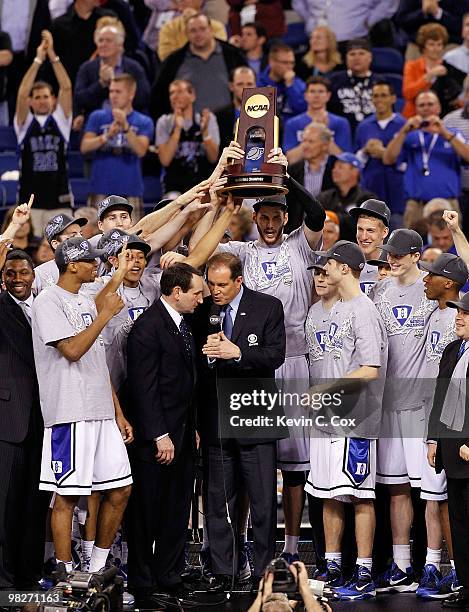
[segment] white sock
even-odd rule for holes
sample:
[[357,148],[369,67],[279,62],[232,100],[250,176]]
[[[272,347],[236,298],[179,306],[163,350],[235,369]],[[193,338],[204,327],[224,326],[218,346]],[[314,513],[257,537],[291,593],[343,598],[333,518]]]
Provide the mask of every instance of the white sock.
[[97,572],[105,566],[106,562],[110,549],[110,548],[103,549],[98,547],[95,544],[93,547],[89,568],[89,572],[92,573]]
[[205,515],[203,515],[203,537],[202,550],[206,550],[209,546],[208,530],[207,527]]
[[358,566],[362,566],[366,567],[371,573],[372,567],[372,558],[357,558],[356,563]]
[[71,573],[73,570],[73,562],[71,561],[68,562],[62,561],[56,558],[56,564],[63,563],[65,567],[67,573]]
[[450,559],[450,563],[453,570],[455,569],[455,563],[453,559]]
[[326,561],[333,561],[340,567],[341,567],[342,553],[340,552],[327,552],[326,551],[325,556]]
[[427,551],[425,564],[432,564],[437,568],[435,569],[440,570],[441,556],[442,552],[441,549],[437,550],[433,549],[431,549],[427,547]]
[[294,554],[298,552],[298,548],[299,536],[293,536],[285,534],[285,542],[283,550],[284,553]]
[[81,552],[82,561],[82,565],[89,564],[91,557],[93,549],[94,544],[94,540],[90,541],[82,540],[81,545],[82,554]]
[[397,566],[404,572],[406,572],[407,568],[411,566],[411,562],[410,543],[405,545],[393,545],[393,559]]
[[44,562],[48,561],[50,559],[55,557],[54,543],[50,541],[46,541],[45,543],[44,554]]

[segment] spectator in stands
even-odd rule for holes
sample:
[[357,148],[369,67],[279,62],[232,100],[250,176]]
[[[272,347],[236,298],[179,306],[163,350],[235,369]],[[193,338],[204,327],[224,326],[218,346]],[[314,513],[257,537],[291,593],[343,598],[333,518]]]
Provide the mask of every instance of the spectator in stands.
[[200,113],[194,113],[195,92],[191,83],[184,80],[175,80],[170,86],[169,91],[170,101],[173,113],[161,116],[158,120],[156,126],[156,144],[160,161],[165,169],[163,181],[166,194],[172,192],[183,193],[202,180],[207,178],[218,158],[219,144],[220,140],[217,122],[215,116],[206,108]]
[[204,107],[214,111],[230,103],[231,96],[228,84],[230,72],[239,65],[247,65],[240,51],[228,43],[216,39],[211,29],[209,20],[205,15],[199,14],[189,18],[186,24],[186,33],[189,42],[182,48],[169,55],[163,63],[158,73],[152,92],[151,108],[156,118],[171,111],[169,99],[169,85],[176,79],[184,79],[190,81],[194,86],[196,93],[195,109],[200,112]]
[[355,38],[368,36],[370,28],[382,20],[389,19],[396,13],[400,0],[348,0],[339,4],[317,0],[292,0],[292,8],[304,19],[306,31],[310,33],[319,25],[327,24],[330,29],[334,32],[339,42],[348,41]]
[[86,62],[79,69],[75,83],[74,104],[75,113],[82,114],[86,117],[94,110],[101,108],[109,108],[109,85],[114,76],[124,73],[131,74],[137,82],[137,88],[134,103],[136,110],[143,111],[148,110],[150,91],[150,87],[144,71],[140,64],[134,60],[125,56],[124,51],[125,31],[123,25],[116,19],[114,23],[103,27],[98,27],[95,34],[95,41],[97,49],[97,58]]
[[347,70],[336,72],[331,79],[333,94],[329,107],[331,111],[348,119],[353,133],[360,122],[375,111],[372,101],[372,87],[374,82],[381,77],[371,72],[372,54],[370,43],[366,38],[350,40],[347,45],[346,60]]
[[[160,61],[164,61],[169,55],[184,46],[188,41],[188,37],[186,29],[188,19],[203,12],[202,11],[203,0],[176,0],[176,5],[178,9],[176,16],[162,26],[159,35],[158,50],[158,54]],[[209,19],[208,22],[214,37],[219,40],[226,41],[227,39],[226,30],[224,24],[216,20]]]
[[415,41],[419,28],[424,25],[431,23],[437,23],[445,27],[449,36],[449,42],[459,44],[461,41],[460,37],[462,16],[469,11],[469,0],[401,0],[400,6],[396,16],[396,24],[406,32],[409,36],[411,41]]
[[443,211],[438,211],[431,214],[428,219],[428,228],[429,242],[433,247],[441,249],[444,252],[449,252],[457,255],[453,239],[453,234],[447,224],[443,217]]
[[297,162],[302,157],[301,144],[304,128],[312,122],[321,123],[327,126],[332,133],[330,144],[329,153],[333,155],[337,155],[343,152],[352,150],[351,130],[347,120],[343,118],[328,112],[326,108],[331,96],[331,85],[329,80],[320,76],[308,78],[304,95],[307,105],[306,112],[290,119],[286,123],[284,131],[284,137],[283,150],[290,164]]
[[255,23],[247,23],[241,27],[240,42],[240,47],[244,54],[246,61],[249,66],[255,73],[257,77],[265,68],[267,64],[267,56],[265,52],[265,46],[267,39],[267,34],[266,30],[262,24],[257,22]]
[[[18,92],[14,125],[20,149],[20,172],[18,197],[20,201],[27,201],[31,193],[35,193],[35,202],[31,212],[31,219],[36,232],[40,236],[48,220],[54,213],[71,213],[72,196],[69,184],[66,154],[72,124],[72,90],[71,83],[66,71],[54,49],[54,42],[49,31],[44,31],[42,43],[37,50],[37,55],[23,79]],[[38,70],[47,58],[51,64],[59,85],[59,92],[56,100],[51,85],[42,81],[36,81]]]
[[74,219],[80,218],[84,218],[87,220],[87,224],[81,229],[81,234],[84,238],[88,240],[101,233],[98,227],[98,221],[96,208],[87,206],[84,206],[74,210],[73,215]]
[[405,99],[403,114],[407,119],[415,114],[415,99],[418,93],[432,89],[438,95],[442,108],[442,113],[446,114],[454,104],[461,90],[465,74],[453,67],[443,62],[444,47],[448,39],[447,29],[438,24],[428,24],[421,27],[418,31],[416,41],[422,54],[420,58],[406,62],[404,67],[403,88],[403,95]]
[[268,38],[281,38],[285,32],[285,20],[282,2],[281,0],[264,0],[261,2],[250,0],[226,0],[230,7],[229,16],[229,27],[232,34],[235,35],[240,34],[242,26],[247,23],[258,22],[265,28]]
[[441,109],[438,98],[433,91],[419,93],[416,99],[417,115],[408,119],[387,146],[383,156],[383,162],[387,165],[396,163],[397,160],[407,162],[407,167],[404,178],[405,192],[407,200],[404,216],[404,227],[411,228],[421,220],[425,204],[434,197],[442,197],[448,199],[455,210],[459,211],[458,198],[460,194],[460,157],[469,162],[469,148],[461,134],[453,129],[447,129],[439,117]]
[[340,230],[339,219],[338,215],[334,212],[326,209],[326,219],[324,223],[322,242],[322,249],[327,250],[333,246],[340,238]]
[[37,47],[41,42],[41,31],[50,29],[50,14],[48,6],[48,0],[32,0],[18,3],[12,0],[3,2],[0,7],[0,17],[1,29],[10,35],[13,59],[8,68],[7,96],[9,104],[10,116],[13,116],[18,89],[23,77],[35,55]]
[[163,25],[171,20],[177,15],[175,0],[144,0],[145,6],[152,11],[151,12],[144,31],[143,33],[142,40],[151,52],[156,55],[158,47],[160,31]]
[[314,28],[310,35],[309,46],[308,52],[297,62],[296,71],[299,77],[306,81],[310,76],[329,76],[335,70],[342,68],[342,59],[337,47],[337,40],[333,31],[327,26],[321,25]]
[[446,63],[465,73],[469,73],[469,12],[463,15],[462,26],[462,34],[463,44],[445,53],[443,58]]
[[425,248],[419,261],[422,261],[428,263],[432,263],[444,252],[439,248],[435,248],[431,246],[427,246],[429,247]]
[[[11,244],[14,249],[20,249],[25,252],[33,259],[40,243],[40,239],[35,235],[31,219],[30,219],[19,227]],[[14,206],[9,209],[6,213],[0,230],[0,235],[2,235],[12,220],[16,207]]]
[[114,15],[111,11],[101,8],[95,0],[75,0],[67,12],[53,21],[51,27],[51,31],[56,45],[56,49],[73,84],[80,66],[89,59],[95,50],[95,42],[94,38],[96,25],[99,18],[106,15]]
[[9,113],[7,96],[8,72],[7,67],[11,64],[13,60],[12,45],[10,35],[4,31],[0,31],[0,126],[9,126]]
[[360,174],[362,165],[359,159],[354,155],[350,153],[344,153],[338,156],[332,168],[332,179],[334,186],[318,195],[318,199],[325,210],[330,210],[338,214],[340,221],[340,229],[341,239],[355,241],[355,224],[350,215],[346,214],[351,207],[359,205],[368,199],[372,199],[377,198],[375,194],[360,187]]
[[134,110],[132,106],[136,91],[136,83],[133,76],[124,73],[111,79],[109,93],[110,109],[98,110],[91,113],[87,122],[81,146],[82,154],[96,152],[92,164],[90,205],[95,205],[111,193],[117,193],[129,199],[134,207],[134,216],[137,221],[143,214],[143,180],[140,160],[146,153],[153,135],[153,122],[149,117]]
[[40,242],[36,251],[33,259],[35,266],[38,266],[54,259],[54,253],[49,243],[45,237]]
[[[454,129],[460,132],[468,143],[469,141],[469,76],[464,80],[463,87],[463,99],[464,105],[462,109],[455,110],[444,117],[443,122],[447,129]],[[459,200],[460,206],[462,213],[462,228],[467,237],[469,234],[469,164],[461,162],[461,186],[462,190]],[[469,29],[469,18],[467,20]]]
[[393,86],[385,81],[376,81],[372,88],[372,100],[377,111],[358,125],[356,133],[356,143],[357,155],[364,165],[362,173],[362,187],[375,193],[379,199],[385,201],[394,217],[393,224],[396,228],[400,226],[401,216],[404,212],[405,201],[403,191],[403,172],[399,170],[396,164],[388,166],[384,165],[382,160],[387,145],[394,136],[405,123],[404,117],[393,111],[393,107],[396,102],[396,96]]
[[220,134],[220,149],[227,147],[233,139],[235,122],[239,118],[243,91],[246,88],[252,88],[256,87],[256,76],[253,70],[246,66],[241,66],[231,71],[230,78],[229,87],[232,94],[232,102],[226,106],[219,109],[215,112]]
[[236,241],[240,241],[244,242],[249,240],[253,225],[252,212],[253,211],[243,205],[239,210],[237,214],[232,217],[228,228],[229,234],[229,240]]
[[330,147],[333,137],[333,133],[325,124],[313,122],[304,129],[302,142],[300,146],[301,156],[300,160],[293,164],[289,165],[289,174],[301,184],[310,193],[315,197],[322,191],[332,187],[332,180],[331,173],[333,161],[329,156]]
[[268,86],[276,87],[277,91],[277,113],[284,121],[301,113],[306,110],[306,103],[304,99],[304,94],[306,87],[304,82],[296,76],[294,69],[295,65],[295,58],[293,50],[287,45],[281,42],[272,45],[269,52],[268,59],[268,65],[263,72],[259,75],[257,83],[259,87]]

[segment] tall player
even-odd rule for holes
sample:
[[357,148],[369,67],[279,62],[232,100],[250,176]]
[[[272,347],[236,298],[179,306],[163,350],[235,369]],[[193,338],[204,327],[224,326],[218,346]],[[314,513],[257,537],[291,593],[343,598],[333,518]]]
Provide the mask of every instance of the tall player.
[[[437,444],[429,439],[423,449],[423,460],[421,498],[426,500],[427,554],[423,577],[417,590],[417,596],[430,599],[443,599],[449,597],[458,586],[453,557],[451,534],[449,523],[445,472],[435,473],[434,462]],[[458,301],[460,291],[468,279],[469,271],[463,260],[458,256],[448,253],[443,253],[432,263],[421,262],[419,267],[429,273],[423,278],[426,298],[438,301],[438,308],[430,315],[425,345],[425,366],[422,374],[425,379],[425,388],[427,399],[427,414],[432,405],[434,387],[442,354],[447,345],[458,338],[455,331],[455,310],[446,306],[448,301]],[[442,538],[444,534],[452,567],[451,572],[443,578],[440,569]]]
[[[354,427],[335,427],[333,420],[324,416],[311,447],[311,473],[306,488],[307,492],[324,500],[323,519],[326,545],[327,579],[341,599],[362,600],[376,595],[372,572],[372,553],[375,525],[374,507],[376,466],[376,440],[369,438],[366,420],[357,419]],[[331,309],[328,332],[325,337],[325,348],[322,376],[326,381],[333,381],[337,391],[343,387],[344,379],[355,379],[360,382],[360,390],[354,400],[354,415],[375,417],[379,421],[382,392],[370,383],[379,377],[384,380],[387,358],[387,340],[385,328],[372,302],[360,289],[359,280],[361,271],[365,265],[365,257],[357,245],[347,241],[339,241],[328,251],[315,253],[328,259],[325,265],[328,283],[337,288],[340,299]],[[341,542],[344,529],[344,502],[353,503],[355,518],[355,531],[358,555],[355,570],[350,580],[343,585],[341,569]],[[379,433],[375,428],[374,437]]]
[[419,269],[418,264],[423,243],[418,233],[407,229],[399,229],[392,232],[386,245],[381,247],[387,254],[391,269],[390,276],[376,287],[374,301],[386,327],[389,345],[389,354],[386,391],[383,403],[383,432],[378,444],[378,461],[377,482],[390,485],[390,509],[393,549],[393,561],[389,569],[378,578],[376,591],[381,592],[415,592],[418,586],[413,574],[410,550],[410,531],[413,520],[413,511],[410,486],[420,488],[422,467],[422,444],[425,422],[425,406],[421,388],[416,383],[425,365],[425,336],[429,317],[438,305],[425,297],[423,279],[424,273]]

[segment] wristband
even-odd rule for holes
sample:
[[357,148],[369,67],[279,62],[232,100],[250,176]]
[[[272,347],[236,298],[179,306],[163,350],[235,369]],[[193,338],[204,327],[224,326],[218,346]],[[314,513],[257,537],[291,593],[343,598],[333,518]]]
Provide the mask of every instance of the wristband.
[[39,59],[41,58],[35,57],[33,61],[33,62],[39,64],[37,65],[41,65],[43,64],[43,60]]
[[57,56],[52,60],[50,60],[52,64],[53,63],[58,63],[60,62],[60,58],[61,57]]

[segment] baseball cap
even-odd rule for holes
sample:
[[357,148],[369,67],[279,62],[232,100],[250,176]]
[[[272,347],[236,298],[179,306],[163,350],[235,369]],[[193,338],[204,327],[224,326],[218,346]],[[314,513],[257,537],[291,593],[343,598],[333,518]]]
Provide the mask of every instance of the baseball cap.
[[323,271],[325,269],[325,265],[327,261],[327,258],[323,257],[318,257],[316,262],[312,265],[308,267],[307,266],[307,270],[311,270],[311,269],[319,271]]
[[467,282],[469,275],[469,271],[467,266],[461,258],[451,253],[443,253],[432,263],[428,262],[419,262],[419,267],[424,270],[436,275],[445,277],[463,286]]
[[370,265],[380,267],[385,266],[390,267],[390,265],[387,259],[387,257],[385,253],[381,252],[381,253],[377,259],[370,259],[366,262]]
[[391,233],[386,244],[379,247],[384,251],[396,255],[405,255],[420,252],[423,247],[423,242],[421,236],[416,231],[409,229],[397,229]]
[[104,214],[113,209],[123,209],[128,211],[131,216],[133,210],[133,206],[127,199],[120,196],[115,195],[111,195],[100,202],[98,206],[98,219],[102,221]]
[[385,202],[377,199],[369,199],[358,206],[350,209],[349,214],[356,219],[362,214],[380,219],[388,227],[391,216],[391,212]]
[[351,268],[358,271],[364,268],[366,260],[364,255],[357,244],[344,240],[340,240],[327,251],[313,251],[314,254],[326,259],[333,259],[341,263],[345,263]]
[[63,214],[59,214],[51,218],[47,223],[44,230],[44,234],[47,240],[50,244],[53,239],[71,225],[73,224],[77,224],[81,227],[85,226],[89,221],[85,218],[81,217],[77,218],[73,218],[67,215]]
[[281,206],[286,212],[288,209],[285,196],[281,195],[276,196],[269,196],[259,199],[254,203],[253,208],[256,212],[263,206]]
[[448,307],[455,308],[461,308],[459,309],[466,311],[464,312],[469,312],[469,293],[465,293],[460,301],[447,301],[446,304]]
[[347,53],[352,50],[355,49],[364,49],[371,52],[372,50],[371,44],[367,38],[354,38],[356,39],[349,40],[346,47],[346,51]]
[[165,198],[161,200],[153,207],[153,212],[160,210],[173,202],[175,198]]
[[89,241],[80,237],[73,237],[59,244],[55,252],[55,261],[58,266],[62,265],[66,265],[71,262],[84,261],[91,261],[99,257],[104,254],[104,250],[94,248]]
[[354,167],[360,170],[364,167],[363,166],[361,162],[358,158],[358,157],[351,153],[347,152],[343,153],[339,154],[341,155],[336,156],[336,160],[351,164]]
[[130,234],[118,228],[115,228],[103,234],[98,243],[97,247],[105,252],[102,257],[106,262],[110,256],[116,256],[122,248],[125,242],[127,243],[127,249],[139,249],[146,255],[150,252],[151,246],[141,238],[135,234]]

